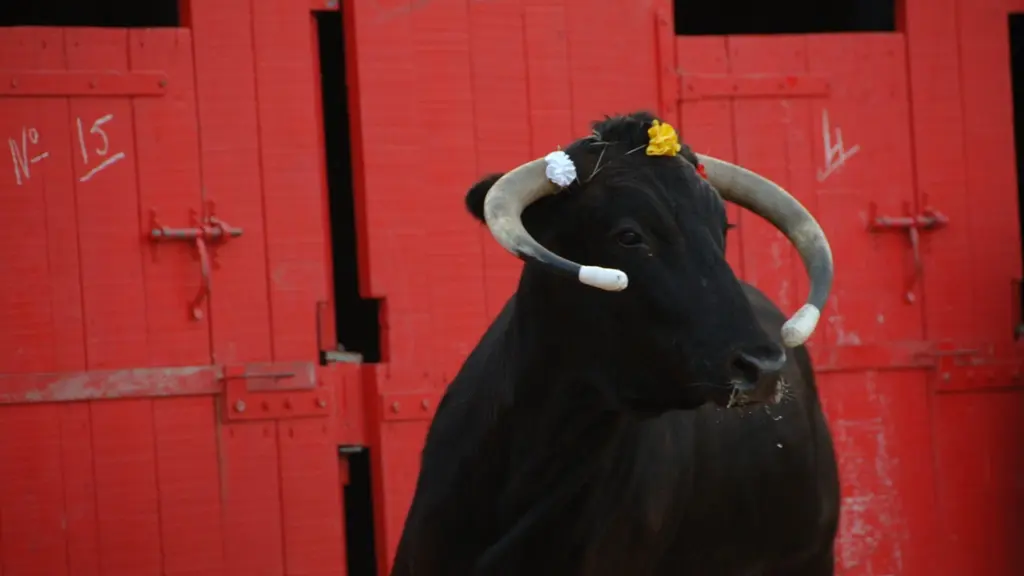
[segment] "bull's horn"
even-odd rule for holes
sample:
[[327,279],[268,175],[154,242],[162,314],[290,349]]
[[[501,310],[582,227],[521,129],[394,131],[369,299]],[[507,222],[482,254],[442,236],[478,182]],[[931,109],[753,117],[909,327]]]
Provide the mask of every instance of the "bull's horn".
[[782,338],[787,347],[795,347],[804,343],[813,333],[827,300],[833,279],[833,262],[830,247],[824,232],[814,218],[803,205],[777,184],[751,171],[716,158],[698,154],[699,161],[705,166],[707,178],[725,199],[743,207],[766,219],[786,236],[799,252],[810,279],[809,295],[806,302],[782,327]]
[[510,171],[497,180],[485,196],[484,217],[491,234],[500,245],[522,260],[536,262],[558,273],[575,277],[584,284],[609,291],[621,291],[628,286],[628,277],[623,271],[593,266],[584,266],[552,253],[533,238],[523,225],[521,216],[526,207],[543,197],[557,193],[561,189],[546,177],[546,159],[541,158],[522,165]]

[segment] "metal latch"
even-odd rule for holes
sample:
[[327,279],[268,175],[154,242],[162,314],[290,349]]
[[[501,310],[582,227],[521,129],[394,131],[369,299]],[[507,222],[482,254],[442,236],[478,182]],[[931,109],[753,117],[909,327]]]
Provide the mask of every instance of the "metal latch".
[[[878,216],[877,211],[877,205],[873,202],[870,206],[870,219],[868,228],[870,232],[897,231],[904,231],[908,234],[914,259],[914,269],[913,273],[908,281],[905,296],[907,302],[913,303],[916,299],[915,291],[916,285],[922,275],[923,267],[920,255],[920,231],[936,230],[944,227],[950,222],[947,217],[933,208],[925,208],[920,214],[894,217],[890,216]],[[904,214],[911,214],[911,205],[907,201],[904,205]]]
[[151,229],[149,237],[152,242],[171,241],[191,241],[197,250],[201,272],[201,283],[199,291],[190,303],[190,311],[193,319],[200,320],[204,317],[203,305],[210,296],[212,289],[212,259],[207,244],[223,244],[232,238],[241,236],[244,230],[232,226],[214,215],[213,202],[208,202],[202,216],[192,209],[190,216],[190,228],[173,228],[162,225],[159,221],[155,212],[151,210]]

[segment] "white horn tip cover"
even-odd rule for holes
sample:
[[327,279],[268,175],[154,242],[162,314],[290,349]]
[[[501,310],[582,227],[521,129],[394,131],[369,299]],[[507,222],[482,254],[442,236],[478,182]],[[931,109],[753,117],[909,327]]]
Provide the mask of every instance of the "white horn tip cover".
[[578,275],[579,281],[583,284],[609,291],[620,291],[626,288],[628,284],[628,277],[623,271],[615,269],[604,268],[596,266],[581,266]]
[[781,331],[784,344],[788,347],[791,348],[801,345],[813,334],[820,317],[820,310],[815,306],[811,304],[805,304],[784,324]]

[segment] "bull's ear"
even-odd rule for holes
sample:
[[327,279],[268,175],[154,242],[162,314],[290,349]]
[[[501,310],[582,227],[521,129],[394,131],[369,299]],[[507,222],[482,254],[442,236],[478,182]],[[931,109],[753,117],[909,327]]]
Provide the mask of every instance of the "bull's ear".
[[700,163],[696,155],[692,150],[691,147],[684,143],[683,143],[681,147],[680,154],[685,160],[695,167]]
[[487,193],[498,179],[505,174],[502,173],[494,173],[484,177],[472,186],[467,193],[465,197],[465,203],[467,208],[471,215],[479,221],[484,223],[484,202]]

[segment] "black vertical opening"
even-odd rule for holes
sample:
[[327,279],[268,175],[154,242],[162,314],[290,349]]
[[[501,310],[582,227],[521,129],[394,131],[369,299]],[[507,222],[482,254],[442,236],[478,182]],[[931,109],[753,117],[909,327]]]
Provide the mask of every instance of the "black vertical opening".
[[370,471],[370,459],[369,450],[363,447],[350,447],[344,446],[339,449],[340,456],[348,459],[349,473],[349,482],[343,493],[345,508],[346,546],[348,562],[347,571],[348,576],[378,576],[375,548],[373,518],[373,504]]
[[348,361],[379,362],[381,358],[381,349],[379,316],[380,302],[374,299],[363,299],[359,289],[359,252],[353,175],[348,91],[346,85],[346,67],[344,29],[341,11],[315,12],[318,34],[322,110],[333,266],[333,290],[339,351],[328,351],[326,361]]
[[[1024,14],[1010,14],[1009,19],[1010,55],[1013,108],[1013,119],[1017,182],[1018,221],[1021,228],[1022,255],[1024,252],[1024,171],[1024,112]],[[1024,299],[1022,283],[1017,279],[1013,285],[1017,302],[1015,315],[1013,319],[1015,336],[1019,338],[1024,334],[1024,318],[1020,317],[1021,303]]]
[[783,34],[843,32],[883,32],[896,30],[896,0],[780,0],[773,2],[751,2],[747,0],[674,0],[675,34],[684,35]]
[[180,27],[179,0],[0,0],[0,27],[27,26],[72,27],[112,27],[129,28]]

